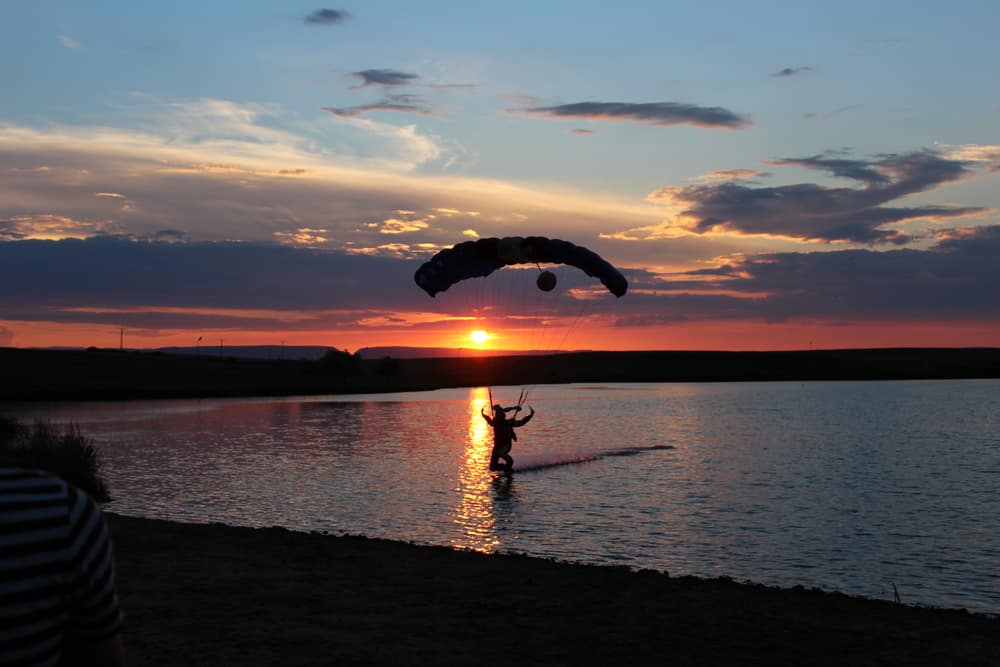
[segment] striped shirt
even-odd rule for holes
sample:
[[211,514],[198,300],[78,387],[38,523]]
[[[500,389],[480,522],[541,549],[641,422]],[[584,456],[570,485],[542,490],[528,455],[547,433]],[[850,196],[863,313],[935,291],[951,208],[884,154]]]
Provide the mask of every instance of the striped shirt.
[[120,631],[121,615],[113,580],[113,557],[109,534],[99,507],[84,493],[61,479],[40,471],[0,467],[0,666],[36,667],[59,664],[67,641],[96,641],[114,636]]

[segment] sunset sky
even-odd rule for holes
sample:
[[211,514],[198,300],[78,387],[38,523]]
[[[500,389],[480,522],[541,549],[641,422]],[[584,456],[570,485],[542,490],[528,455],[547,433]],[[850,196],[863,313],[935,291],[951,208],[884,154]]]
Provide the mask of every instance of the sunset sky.
[[[118,346],[122,329],[127,347],[194,346],[199,339],[230,344],[326,345],[350,350],[377,345],[743,350],[902,346],[1000,346],[1000,64],[995,49],[998,6],[993,1],[788,3],[542,2],[377,2],[329,5],[261,0],[170,2],[7,0],[0,28],[0,346]],[[529,235],[563,238],[600,253],[630,280],[629,294],[617,299],[577,269],[560,269],[557,289],[547,295],[533,287],[538,268],[506,269],[430,297],[414,284],[413,271],[440,249],[480,237]]]

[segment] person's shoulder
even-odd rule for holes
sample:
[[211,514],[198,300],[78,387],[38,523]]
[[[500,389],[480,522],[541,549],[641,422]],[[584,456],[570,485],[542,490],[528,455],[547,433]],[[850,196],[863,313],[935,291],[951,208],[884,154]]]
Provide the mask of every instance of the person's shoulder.
[[55,475],[40,470],[14,467],[0,467],[0,509],[17,507],[17,512],[9,514],[0,510],[0,526],[6,525],[7,529],[15,530],[14,524],[29,525],[26,520],[56,522],[62,526],[69,519],[72,494],[70,484]]
[[0,466],[0,488],[28,493],[40,491],[59,491],[66,492],[69,485],[65,480],[51,473],[39,469],[4,466]]
[[23,467],[19,465],[8,465],[0,464],[0,479],[4,480],[11,479],[44,478],[48,478],[59,479],[55,475],[40,469]]

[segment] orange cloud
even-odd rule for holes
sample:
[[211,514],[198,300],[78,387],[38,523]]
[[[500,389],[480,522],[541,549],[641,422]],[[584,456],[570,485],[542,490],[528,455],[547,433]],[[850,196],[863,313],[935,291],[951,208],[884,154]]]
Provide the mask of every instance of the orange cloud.
[[68,217],[49,214],[14,216],[5,221],[0,221],[0,239],[5,238],[15,240],[45,240],[84,239],[115,230],[117,225],[109,221],[86,221],[76,220]]
[[274,232],[273,235],[278,242],[286,245],[303,246],[313,246],[322,244],[328,242],[329,238],[322,235],[327,233],[327,229],[300,228],[291,232]]

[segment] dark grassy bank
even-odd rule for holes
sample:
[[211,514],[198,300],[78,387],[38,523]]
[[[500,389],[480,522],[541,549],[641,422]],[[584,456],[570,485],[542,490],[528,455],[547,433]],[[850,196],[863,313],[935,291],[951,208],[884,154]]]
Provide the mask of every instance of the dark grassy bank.
[[494,556],[377,540],[209,525],[191,525],[111,515],[125,625],[126,650],[132,663],[152,667],[218,665],[603,665],[1000,665],[1000,621],[963,612],[915,607],[805,589],[776,589],[722,579],[709,580],[613,568],[566,564],[520,556]]
[[125,399],[377,392],[419,390],[461,386],[579,382],[619,382],[932,379],[941,378],[1000,378],[1000,348],[932,348],[769,352],[696,352],[674,351],[625,352],[587,352],[534,356],[361,360],[346,354],[322,361],[261,360],[105,350],[61,351],[0,348],[0,401]]

